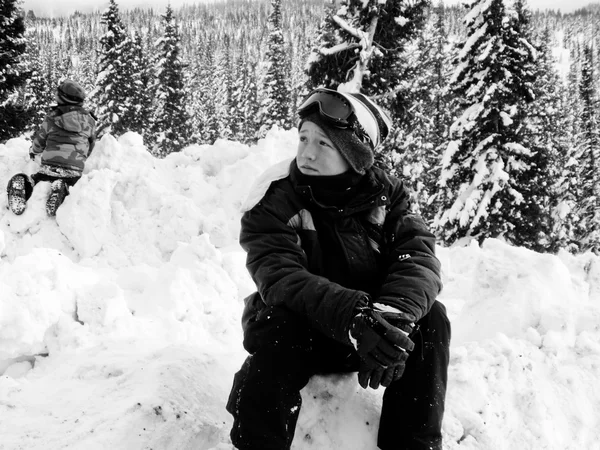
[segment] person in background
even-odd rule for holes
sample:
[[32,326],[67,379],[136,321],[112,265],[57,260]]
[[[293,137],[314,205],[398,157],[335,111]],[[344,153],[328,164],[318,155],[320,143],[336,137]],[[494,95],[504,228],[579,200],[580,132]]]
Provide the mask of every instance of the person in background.
[[378,447],[383,450],[442,450],[441,428],[445,401],[451,329],[444,306],[435,299],[442,288],[439,260],[435,257],[435,238],[421,218],[411,212],[408,190],[400,180],[373,166],[374,151],[390,132],[391,122],[386,113],[368,96],[319,88],[312,92],[299,107],[299,140],[296,158],[268,169],[254,186],[241,221],[240,244],[247,253],[246,265],[258,291],[246,298],[242,321],[245,348],[249,355],[235,376],[226,408],[234,416],[230,439],[237,450],[290,450],[301,405],[300,391],[314,374],[357,372],[360,387],[385,388],[378,434]]
[[33,161],[37,155],[41,155],[41,162],[38,172],[31,176],[21,173],[14,175],[9,181],[7,188],[9,209],[15,214],[20,215],[26,210],[27,200],[31,197],[35,185],[41,181],[51,182],[51,191],[46,203],[46,211],[48,215],[53,216],[68,194],[68,190],[81,178],[85,163],[94,146],[96,138],[96,120],[92,113],[83,108],[83,103],[86,97],[85,89],[78,83],[71,80],[65,80],[58,86],[55,97],[57,105],[53,106],[34,135],[30,152],[30,157]]

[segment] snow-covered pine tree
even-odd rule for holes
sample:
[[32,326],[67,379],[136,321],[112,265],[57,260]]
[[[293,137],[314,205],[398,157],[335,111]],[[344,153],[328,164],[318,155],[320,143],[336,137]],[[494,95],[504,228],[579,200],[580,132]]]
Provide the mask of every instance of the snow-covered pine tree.
[[0,143],[19,134],[27,124],[28,120],[22,121],[23,107],[12,102],[7,102],[11,93],[25,82],[29,75],[25,70],[21,56],[26,51],[25,26],[22,12],[18,6],[19,0],[0,0]]
[[175,151],[179,151],[190,142],[191,134],[189,130],[189,118],[185,106],[185,96],[183,72],[184,66],[180,53],[180,37],[171,6],[169,4],[163,17],[164,34],[156,43],[158,58],[157,67],[154,112],[152,119],[151,129],[153,142],[152,153],[158,157],[163,157]]
[[263,87],[263,100],[260,105],[259,118],[261,125],[259,132],[260,138],[275,125],[286,129],[291,126],[289,118],[290,100],[290,88],[288,84],[288,59],[285,52],[282,28],[281,0],[271,0],[271,11],[268,20],[270,27],[268,38],[267,63],[268,65]]
[[214,95],[218,129],[218,137],[224,139],[231,139],[236,132],[239,125],[233,118],[231,114],[232,104],[232,86],[233,82],[232,77],[232,68],[231,57],[230,38],[225,34],[224,39],[222,52],[218,55],[215,70],[215,80],[218,80],[214,87],[215,88]]
[[219,136],[219,126],[216,107],[216,88],[215,84],[220,82],[216,76],[217,64],[214,53],[217,46],[214,35],[206,34],[202,40],[203,44],[199,59],[193,63],[195,68],[191,76],[188,84],[192,101],[195,106],[193,109],[193,116],[191,117],[193,133],[193,142],[200,143],[213,144]]
[[[512,27],[507,29],[506,41],[509,48],[516,49],[512,54],[514,69],[511,73],[516,85],[525,85],[530,89],[534,100],[528,104],[522,101],[516,104],[518,108],[512,116],[514,125],[514,136],[508,136],[511,141],[519,144],[531,152],[531,156],[523,158],[524,170],[517,170],[512,173],[513,183],[519,191],[522,197],[518,205],[512,210],[519,215],[511,223],[511,228],[506,231],[505,238],[513,244],[539,251],[552,251],[552,217],[551,204],[556,203],[552,196],[553,189],[552,182],[558,179],[557,167],[554,165],[557,152],[563,150],[558,142],[550,136],[558,124],[558,116],[549,114],[552,102],[558,101],[556,93],[543,82],[552,83],[555,88],[559,80],[548,55],[544,52],[540,58],[538,49],[530,51],[537,57],[519,59],[532,44],[531,14],[524,0],[516,0],[511,18]],[[530,95],[523,90],[525,97]]]
[[49,86],[45,76],[45,64],[41,57],[41,53],[38,45],[32,33],[28,31],[26,34],[26,52],[22,55],[26,66],[26,72],[30,74],[25,83],[22,84],[19,89],[21,92],[20,96],[23,107],[28,112],[29,120],[27,131],[32,131],[35,126],[39,125],[46,115],[49,106],[54,100],[54,92],[55,86]]
[[100,49],[98,59],[98,72],[94,89],[90,94],[90,100],[96,107],[96,112],[98,119],[98,136],[107,133],[119,135],[127,131],[130,124],[131,118],[133,107],[128,96],[134,88],[134,84],[130,70],[132,46],[120,17],[118,6],[115,0],[110,0],[108,9],[101,15],[101,23],[106,25],[106,31],[100,39]]
[[540,210],[537,222],[531,222],[529,231],[519,233],[522,239],[529,239],[527,247],[540,252],[555,252],[562,247],[567,247],[572,240],[571,210],[574,204],[574,192],[570,183],[568,149],[573,136],[569,136],[566,111],[563,94],[564,86],[555,68],[556,61],[552,54],[553,45],[549,28],[547,26],[541,34],[539,43],[536,47],[538,56],[533,86],[535,101],[528,106],[526,113],[527,118],[521,131],[523,138],[528,141],[526,146],[534,152],[532,159],[531,174],[526,173],[529,192],[524,192],[524,201],[535,203]]
[[407,66],[412,68],[412,74],[408,79],[397,86],[397,95],[410,100],[411,108],[405,114],[405,120],[412,125],[408,127],[402,126],[396,127],[386,143],[387,152],[383,152],[381,158],[386,166],[391,168],[392,172],[404,178],[413,191],[413,207],[428,221],[432,220],[438,207],[434,202],[441,165],[442,144],[446,141],[447,129],[451,120],[450,100],[447,94],[447,87],[451,74],[451,59],[450,48],[444,22],[444,8],[441,2],[429,14],[422,34],[412,43],[407,44],[405,54]]
[[514,12],[507,13],[502,0],[475,0],[465,18],[467,35],[461,46],[451,84],[452,91],[462,102],[463,112],[451,126],[451,139],[444,154],[440,181],[442,209],[436,218],[435,224],[441,238],[445,243],[450,244],[464,237],[472,237],[480,241],[488,237],[504,237],[510,242],[516,238],[514,232],[522,222],[531,220],[528,202],[523,201],[522,182],[531,165],[532,151],[524,146],[518,133],[522,125],[525,104],[533,99],[532,84],[535,50],[520,33]]
[[129,48],[127,52],[130,56],[129,66],[127,72],[132,81],[132,85],[127,97],[129,100],[129,107],[127,111],[127,115],[123,117],[122,121],[123,127],[138,133],[144,137],[148,133],[152,113],[153,81],[152,66],[144,48],[141,34],[135,30],[133,37],[127,38]]
[[235,75],[232,85],[232,101],[231,118],[236,123],[234,139],[240,142],[249,143],[255,141],[258,131],[259,126],[258,121],[258,110],[259,106],[257,101],[258,89],[256,76],[255,65],[252,61],[249,61],[249,55],[246,51],[246,45],[242,40],[240,52],[235,65]]
[[577,140],[577,160],[579,164],[579,177],[580,184],[578,192],[577,207],[580,220],[576,230],[576,240],[580,242],[580,252],[589,250],[600,253],[600,124],[599,109],[600,103],[598,96],[594,66],[593,50],[591,45],[586,44],[583,49],[583,57],[581,65],[580,96],[582,109],[579,121],[580,134]]
[[324,86],[349,92],[361,92],[369,96],[379,97],[386,93],[385,106],[393,106],[394,102],[400,101],[391,95],[402,80],[406,79],[402,64],[404,46],[416,36],[423,26],[425,17],[424,12],[430,0],[389,0],[385,1],[373,0],[342,0],[339,4],[339,9],[329,8],[319,36],[312,50],[307,66],[309,88]]

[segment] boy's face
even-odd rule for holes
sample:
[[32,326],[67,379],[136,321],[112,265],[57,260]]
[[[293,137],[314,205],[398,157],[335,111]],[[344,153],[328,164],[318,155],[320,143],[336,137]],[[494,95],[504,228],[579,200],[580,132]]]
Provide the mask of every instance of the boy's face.
[[306,175],[318,176],[337,175],[346,172],[350,167],[346,160],[319,126],[314,123],[309,121],[304,121],[299,131],[299,141],[296,159],[299,170]]

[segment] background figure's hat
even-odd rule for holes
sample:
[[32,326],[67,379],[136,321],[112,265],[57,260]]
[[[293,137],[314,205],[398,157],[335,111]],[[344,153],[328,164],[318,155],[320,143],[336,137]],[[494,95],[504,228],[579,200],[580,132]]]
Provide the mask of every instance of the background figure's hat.
[[56,101],[60,104],[79,104],[83,102],[86,98],[86,94],[84,88],[78,83],[74,81],[70,80],[65,80],[58,86],[56,96]]

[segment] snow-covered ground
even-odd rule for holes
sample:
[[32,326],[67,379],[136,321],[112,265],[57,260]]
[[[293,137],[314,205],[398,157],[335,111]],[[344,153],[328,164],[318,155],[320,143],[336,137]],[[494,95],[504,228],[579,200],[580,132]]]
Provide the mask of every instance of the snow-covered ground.
[[[274,130],[254,147],[222,140],[211,146],[192,146],[161,161],[149,155],[139,135],[128,133],[118,140],[105,135],[88,161],[85,173],[54,218],[45,217],[44,206],[49,184],[39,183],[22,217],[6,210],[6,195],[0,197],[0,449],[204,450],[215,446],[226,448],[231,419],[224,407],[234,374],[246,356],[241,344],[240,317],[243,297],[253,290],[238,243],[240,208],[254,179],[267,167],[295,154],[296,132]],[[445,449],[555,449],[600,450],[600,259],[593,255],[543,255],[488,239],[481,247],[439,248],[445,287],[440,299],[447,307],[453,326],[447,410],[444,421]],[[315,377],[303,392],[304,401],[293,450],[374,450],[382,391],[361,390],[354,375]],[[13,173],[34,171],[36,164],[28,160],[29,141],[19,138],[0,146],[0,185],[4,187]]]

